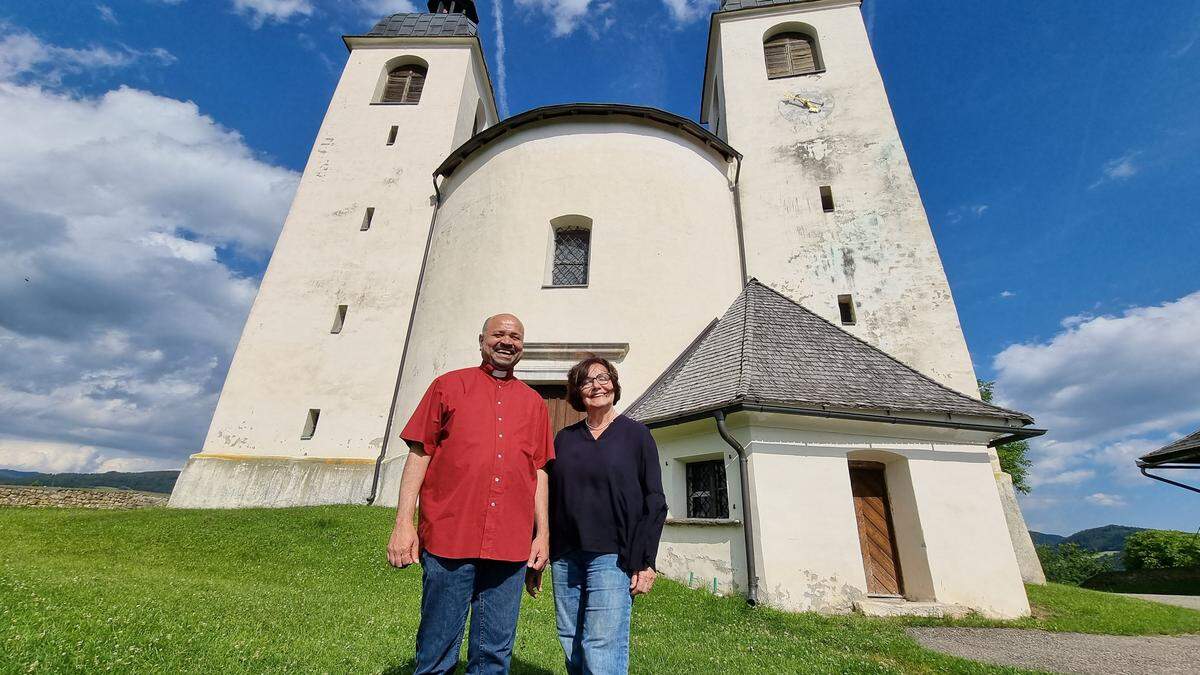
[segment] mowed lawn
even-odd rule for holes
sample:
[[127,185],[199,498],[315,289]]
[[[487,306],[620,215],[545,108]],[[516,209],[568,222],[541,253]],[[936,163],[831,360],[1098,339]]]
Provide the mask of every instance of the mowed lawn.
[[[70,511],[46,509],[0,509],[0,672],[122,671],[127,672],[406,672],[410,670],[419,604],[419,569],[396,570],[387,566],[383,549],[394,516],[389,510],[366,507],[323,507],[279,510],[193,511],[150,509],[135,511]],[[632,669],[636,672],[712,673],[847,672],[1011,672],[924,651],[903,633],[905,622],[795,614],[748,608],[739,598],[723,598],[662,580],[651,595],[637,601],[634,611]],[[536,599],[525,598],[512,670],[519,673],[562,672],[550,593]],[[1141,616],[1136,632],[1200,632],[1200,614],[1117,598],[1154,616]],[[1082,603],[1093,612],[1103,593],[1050,589],[1063,606]]]

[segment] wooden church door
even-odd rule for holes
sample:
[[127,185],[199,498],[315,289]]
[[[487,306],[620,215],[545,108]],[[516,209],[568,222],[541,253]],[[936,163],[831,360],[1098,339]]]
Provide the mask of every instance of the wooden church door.
[[555,435],[559,430],[584,418],[586,414],[575,411],[567,401],[567,390],[565,385],[531,385],[541,395],[547,406],[552,431]]
[[869,595],[899,596],[903,594],[903,585],[885,479],[884,464],[875,462],[850,461],[849,468],[851,487]]

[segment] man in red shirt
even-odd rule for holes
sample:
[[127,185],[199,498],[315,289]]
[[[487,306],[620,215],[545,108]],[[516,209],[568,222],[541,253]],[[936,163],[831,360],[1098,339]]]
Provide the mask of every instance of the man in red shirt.
[[[502,314],[487,319],[479,337],[482,365],[445,373],[433,381],[401,434],[410,449],[402,475],[396,523],[388,545],[389,563],[401,567],[420,562],[423,581],[420,625],[417,635],[416,673],[451,673],[456,666],[469,606],[471,615],[467,673],[506,673],[509,667],[526,568],[544,569],[549,551],[547,462],[553,459],[553,441],[546,407],[540,395],[512,375],[523,353],[524,327],[514,315]],[[419,495],[419,524],[412,526]]]

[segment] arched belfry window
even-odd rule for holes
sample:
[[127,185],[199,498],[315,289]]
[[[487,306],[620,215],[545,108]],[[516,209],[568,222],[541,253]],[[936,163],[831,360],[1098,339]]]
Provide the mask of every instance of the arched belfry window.
[[821,69],[816,40],[811,36],[804,33],[792,31],[777,34],[764,40],[764,52],[768,77],[772,79],[814,73]]
[[552,286],[579,286],[588,284],[590,253],[590,228],[568,226],[555,229]]
[[389,71],[380,102],[391,103],[419,104],[427,71],[422,65],[410,64],[395,67]]

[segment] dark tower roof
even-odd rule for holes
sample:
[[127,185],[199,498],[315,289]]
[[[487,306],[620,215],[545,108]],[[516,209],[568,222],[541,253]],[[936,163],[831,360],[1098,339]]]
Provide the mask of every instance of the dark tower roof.
[[477,25],[464,14],[431,14],[404,13],[392,15],[380,20],[364,37],[472,37],[477,35]]

